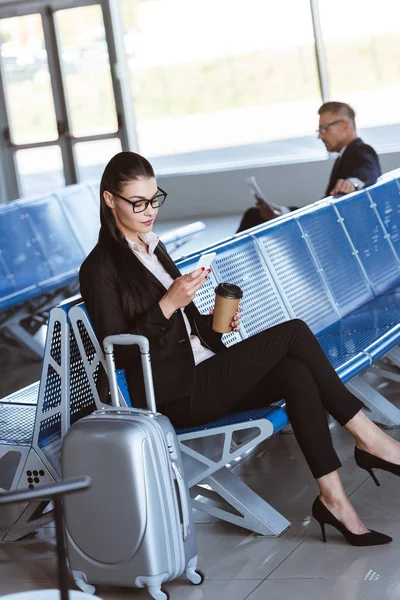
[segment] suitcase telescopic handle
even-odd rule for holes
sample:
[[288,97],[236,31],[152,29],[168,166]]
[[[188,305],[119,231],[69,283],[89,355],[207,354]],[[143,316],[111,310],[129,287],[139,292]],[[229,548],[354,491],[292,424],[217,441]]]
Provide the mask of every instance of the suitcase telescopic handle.
[[121,406],[119,395],[115,366],[114,349],[115,344],[124,346],[135,345],[139,346],[141,357],[141,361],[143,372],[147,405],[149,410],[154,413],[157,413],[152,373],[150,355],[150,345],[147,337],[131,334],[119,334],[106,337],[103,342],[110,386],[112,404],[117,407]]

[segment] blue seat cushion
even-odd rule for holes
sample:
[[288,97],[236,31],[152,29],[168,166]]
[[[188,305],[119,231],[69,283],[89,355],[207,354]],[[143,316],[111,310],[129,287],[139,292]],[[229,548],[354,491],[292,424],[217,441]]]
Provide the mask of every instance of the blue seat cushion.
[[318,335],[319,341],[335,368],[339,366],[338,361],[350,358],[360,352],[368,352],[373,359],[378,359],[400,341],[400,299],[394,295],[386,295],[377,297],[335,323]]
[[255,420],[266,419],[272,423],[274,428],[274,433],[277,432],[289,423],[284,401],[280,401],[269,406],[261,408],[247,410],[229,414],[209,423],[198,426],[177,430],[177,434],[192,433],[192,432],[201,431],[243,423],[247,423]]
[[343,382],[355,376],[370,366],[370,361],[367,355],[363,354],[364,348],[361,344],[355,344],[352,336],[330,335],[322,336],[320,333],[317,337],[320,344],[331,364]]

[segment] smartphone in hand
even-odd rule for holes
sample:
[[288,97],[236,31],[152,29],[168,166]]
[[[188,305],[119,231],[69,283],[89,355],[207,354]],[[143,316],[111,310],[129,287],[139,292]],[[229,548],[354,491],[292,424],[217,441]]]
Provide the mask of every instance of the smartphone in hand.
[[207,254],[201,255],[197,264],[194,270],[201,269],[199,268],[203,268],[206,270],[210,269],[212,263],[216,256],[215,252],[211,253]]

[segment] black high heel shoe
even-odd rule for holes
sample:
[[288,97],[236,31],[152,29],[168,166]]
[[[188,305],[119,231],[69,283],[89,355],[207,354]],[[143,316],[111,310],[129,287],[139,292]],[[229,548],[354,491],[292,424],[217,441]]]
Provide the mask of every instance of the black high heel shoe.
[[355,447],[354,456],[356,462],[359,467],[366,470],[370,475],[377,486],[381,486],[376,476],[372,470],[374,468],[382,469],[398,476],[400,476],[400,465],[395,464],[379,458],[367,452]]
[[349,531],[326,507],[322,502],[318,496],[314,502],[312,508],[312,515],[318,522],[321,528],[322,537],[324,542],[326,542],[325,528],[325,524],[329,524],[339,531],[352,546],[373,546],[386,544],[392,541],[391,537],[381,533],[371,530],[367,533],[363,534],[355,534]]

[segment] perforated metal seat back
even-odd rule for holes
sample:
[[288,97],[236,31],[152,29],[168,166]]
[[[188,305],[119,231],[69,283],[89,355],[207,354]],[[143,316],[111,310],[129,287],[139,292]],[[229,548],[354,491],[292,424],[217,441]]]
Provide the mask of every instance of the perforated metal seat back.
[[354,254],[353,250],[339,219],[337,214],[332,206],[326,206],[302,215],[298,219],[299,224],[313,252],[315,258],[330,289],[335,303],[341,315],[345,315],[372,298],[373,294],[359,263]]
[[61,408],[63,388],[67,382],[63,382],[62,361],[62,335],[66,333],[62,325],[62,320],[65,320],[65,315],[60,311],[61,320],[54,318],[53,315],[56,314],[57,308],[51,316],[46,342],[44,363],[41,378],[39,392],[38,413],[39,429],[37,433],[37,443],[40,448],[44,447],[51,439],[56,439],[61,437]]
[[36,407],[35,405],[30,405],[7,403],[0,403],[0,444],[28,446],[31,444],[34,430]]
[[59,192],[59,198],[65,211],[70,224],[83,250],[86,257],[97,243],[100,225],[99,207],[92,192],[87,185],[78,185],[68,186]]
[[53,276],[59,276],[78,269],[84,257],[83,252],[69,224],[58,200],[54,194],[50,194],[40,198],[18,201],[22,213],[31,227],[33,234],[37,239],[40,246],[44,254]]
[[327,287],[318,271],[318,267],[309,249],[296,220],[292,219],[284,223],[277,224],[257,233],[256,237],[266,260],[272,272],[276,273],[277,284],[293,317],[299,318],[305,321],[315,333],[323,329],[337,320],[339,316],[328,293]]
[[20,211],[17,202],[1,207],[0,228],[0,246],[1,262],[7,270],[8,276],[8,281],[4,280],[1,284],[2,293],[10,291],[10,284],[15,292],[22,292],[29,288],[33,295],[38,289],[38,283],[50,277],[51,272],[26,220]]
[[[45,448],[51,441],[61,438],[63,423],[68,418],[65,410],[68,406],[70,424],[95,410],[93,392],[90,387],[88,376],[71,327],[67,318],[67,312],[71,305],[66,303],[64,307],[59,307],[51,310],[45,350],[42,374],[40,383],[38,409],[38,429],[36,436],[39,448]],[[95,381],[95,374],[92,379]],[[68,364],[69,370],[66,370]]]
[[400,257],[400,189],[397,181],[396,180],[374,186],[368,190],[368,193],[374,203],[380,217],[387,232],[390,236],[390,239],[399,259]]
[[249,337],[270,327],[289,319],[289,314],[276,288],[273,278],[267,268],[255,241],[251,238],[237,239],[217,249],[217,256],[213,263],[213,269],[219,282],[226,282],[238,285],[243,291],[243,297],[241,303],[243,311],[241,321],[245,335]]
[[[213,272],[210,274],[202,288],[196,293],[194,300],[196,306],[200,313],[205,315],[209,314],[210,310],[214,308],[215,300],[215,287],[219,284]],[[182,263],[177,263],[177,265],[183,275],[187,274],[193,271],[201,254],[200,252],[196,257]],[[226,346],[230,346],[240,341],[242,337],[237,333],[232,332],[222,336],[222,340]]]
[[[103,368],[100,362],[96,366],[92,371],[92,382],[89,381],[89,376],[90,369],[85,368],[84,359],[90,367],[95,356],[96,351],[83,322],[78,319],[77,324],[79,335],[84,351],[84,357],[82,357],[72,326],[70,329],[70,413],[71,425],[80,419],[96,410],[96,405],[94,397],[94,390],[91,385],[97,388],[100,372]],[[106,376],[103,382],[108,385]]]
[[344,225],[351,239],[375,293],[379,294],[400,280],[400,266],[393,250],[389,243],[384,230],[378,218],[367,194],[363,192],[335,202],[335,206],[343,220]]

